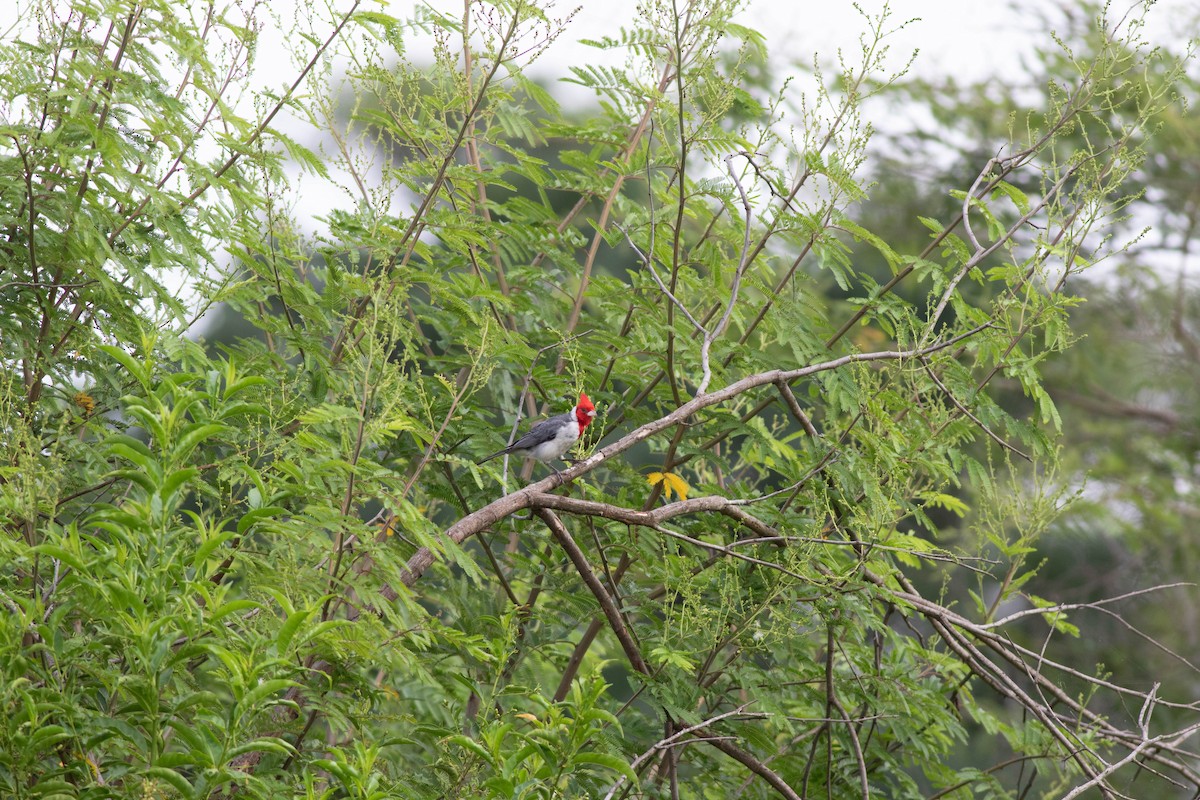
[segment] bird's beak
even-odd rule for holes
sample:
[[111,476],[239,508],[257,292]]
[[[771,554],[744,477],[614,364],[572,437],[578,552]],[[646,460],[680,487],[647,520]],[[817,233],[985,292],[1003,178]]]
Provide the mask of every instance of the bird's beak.
[[597,413],[595,409],[594,408],[586,412],[587,416],[591,417],[595,417]]

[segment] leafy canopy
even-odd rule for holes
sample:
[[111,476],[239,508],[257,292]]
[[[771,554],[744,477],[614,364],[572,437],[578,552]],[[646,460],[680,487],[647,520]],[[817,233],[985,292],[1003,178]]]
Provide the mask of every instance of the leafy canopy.
[[[407,20],[355,4],[334,20],[303,7],[292,39],[301,68],[289,89],[239,104],[232,93],[251,71],[266,6],[73,1],[30,8],[36,29],[0,48],[1,371],[0,568],[0,791],[12,797],[771,796],[1015,796],[1025,785],[1017,768],[962,766],[969,731],[986,730],[1011,764],[1035,763],[1048,792],[1135,778],[1107,766],[1144,745],[1141,724],[1162,700],[1145,687],[1122,688],[1015,642],[1007,630],[1048,621],[1055,635],[1076,632],[1063,608],[1006,617],[1037,567],[1027,559],[1064,491],[1054,474],[1059,413],[1041,383],[1042,362],[1069,343],[1070,282],[1120,246],[1105,235],[1163,95],[1141,77],[1163,57],[1143,44],[1137,19],[1095,20],[1104,47],[1011,127],[1011,140],[912,225],[928,229],[915,248],[885,239],[859,220],[871,130],[861,104],[900,77],[884,70],[889,17],[865,18],[861,57],[811,74],[805,91],[775,86],[761,35],[740,25],[729,1],[645,2],[634,25],[589,47],[625,55],[621,66],[574,65],[569,79],[595,93],[595,111],[569,114],[523,70],[571,27],[554,9],[521,2],[473,3],[453,13],[422,6]],[[602,410],[565,472],[535,481],[527,466],[473,460],[504,445],[519,420],[567,408],[584,389]],[[285,156],[338,201],[310,234],[294,219]],[[1196,786],[1196,772],[1170,748],[1141,750],[1159,780]],[[275,128],[284,107],[326,136],[313,152]],[[997,376],[1020,385],[1029,413],[1000,405],[991,392]],[[938,584],[976,586],[971,604],[943,605]],[[881,254],[883,270],[867,269],[853,254],[856,242]],[[348,64],[343,95],[331,92],[335,63]],[[412,44],[431,36],[432,62]]]

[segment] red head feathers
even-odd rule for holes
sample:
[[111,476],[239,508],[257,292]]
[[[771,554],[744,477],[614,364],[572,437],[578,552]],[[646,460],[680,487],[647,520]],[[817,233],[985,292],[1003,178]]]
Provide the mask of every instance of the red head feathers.
[[589,424],[596,415],[596,411],[592,402],[585,393],[581,392],[579,400],[575,410],[576,418],[579,424],[580,432]]

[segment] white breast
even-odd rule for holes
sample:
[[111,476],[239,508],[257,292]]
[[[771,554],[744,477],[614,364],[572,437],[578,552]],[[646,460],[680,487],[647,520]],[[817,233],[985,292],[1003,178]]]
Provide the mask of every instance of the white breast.
[[555,437],[535,446],[528,451],[530,456],[540,461],[547,462],[559,459],[572,448],[579,437],[579,428],[577,420],[572,420],[571,424],[562,426]]

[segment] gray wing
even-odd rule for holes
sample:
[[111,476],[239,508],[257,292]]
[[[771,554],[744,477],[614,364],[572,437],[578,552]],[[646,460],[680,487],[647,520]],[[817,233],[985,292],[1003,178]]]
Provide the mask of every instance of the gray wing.
[[483,463],[504,454],[524,450],[528,450],[554,438],[561,426],[569,422],[574,414],[574,410],[551,417],[536,423],[523,436],[516,440],[513,444],[482,459],[478,463]]
[[574,410],[550,417],[533,425],[530,430],[510,446],[507,450],[512,451],[531,449],[543,443],[554,439],[562,426],[569,423],[574,416]]

